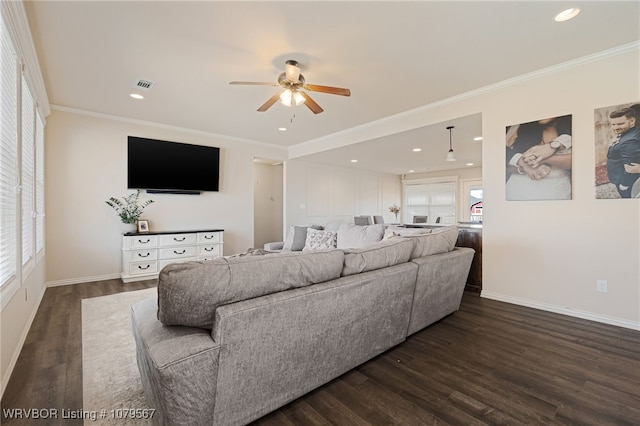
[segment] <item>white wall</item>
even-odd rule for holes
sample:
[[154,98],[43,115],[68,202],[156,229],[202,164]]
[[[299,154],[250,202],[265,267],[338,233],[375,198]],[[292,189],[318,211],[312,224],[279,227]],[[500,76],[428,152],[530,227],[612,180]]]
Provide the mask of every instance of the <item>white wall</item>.
[[268,164],[254,163],[254,248],[262,248],[265,243],[280,241],[283,231],[283,168],[282,164],[273,165]]
[[253,246],[253,157],[262,157],[285,160],[286,150],[262,144],[250,144],[218,136],[134,122],[54,110],[49,117],[46,132],[46,248],[48,254],[46,276],[48,284],[53,285],[89,281],[119,276],[121,268],[121,240],[122,226],[115,212],[103,202],[110,196],[120,197],[132,192],[127,189],[127,136],[132,135],[188,143],[221,147],[220,192],[204,192],[200,195],[142,194],[156,202],[146,208],[142,218],[149,219],[151,230],[185,230],[211,228],[221,228],[225,230],[224,254],[238,253]]
[[394,222],[395,216],[387,210],[392,204],[401,204],[401,185],[400,176],[365,171],[343,167],[325,165],[294,158],[285,163],[286,198],[285,230],[294,225],[324,224],[329,222],[352,223],[354,215],[383,215],[386,222]]

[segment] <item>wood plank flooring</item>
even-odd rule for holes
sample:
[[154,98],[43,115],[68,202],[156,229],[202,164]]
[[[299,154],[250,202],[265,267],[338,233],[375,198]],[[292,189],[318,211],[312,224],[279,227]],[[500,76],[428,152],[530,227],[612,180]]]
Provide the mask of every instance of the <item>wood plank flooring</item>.
[[[569,425],[640,425],[640,332],[485,299],[470,293],[464,296],[460,311],[417,333],[401,344],[333,381],[254,422],[254,426],[281,425]],[[82,407],[82,360],[80,299],[153,286],[154,281],[124,284],[118,280],[100,282],[51,288],[47,290],[1,403],[2,408],[57,408],[76,409]],[[82,421],[67,420],[31,422],[5,419],[3,414],[2,424],[82,425]]]

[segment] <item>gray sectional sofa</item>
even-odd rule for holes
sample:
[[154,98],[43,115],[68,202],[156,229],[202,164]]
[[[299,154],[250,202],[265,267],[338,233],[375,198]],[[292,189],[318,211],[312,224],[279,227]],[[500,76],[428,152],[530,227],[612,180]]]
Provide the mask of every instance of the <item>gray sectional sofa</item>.
[[143,386],[149,405],[156,409],[154,425],[240,425],[249,423],[339,376],[405,340],[408,336],[458,309],[473,255],[472,249],[454,247],[457,236],[457,227],[429,235],[393,238],[359,248],[296,252],[237,257],[169,265],[161,271],[158,282],[158,297],[144,300],[132,306],[132,325],[137,348],[137,359]]

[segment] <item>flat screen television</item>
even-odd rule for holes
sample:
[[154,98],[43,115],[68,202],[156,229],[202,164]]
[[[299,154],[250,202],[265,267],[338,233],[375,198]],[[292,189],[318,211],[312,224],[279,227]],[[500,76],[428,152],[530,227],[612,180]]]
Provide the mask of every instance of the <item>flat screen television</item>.
[[219,191],[219,168],[220,148],[159,140],[132,136],[128,136],[128,189],[143,189],[153,193],[186,193],[197,194],[203,191]]

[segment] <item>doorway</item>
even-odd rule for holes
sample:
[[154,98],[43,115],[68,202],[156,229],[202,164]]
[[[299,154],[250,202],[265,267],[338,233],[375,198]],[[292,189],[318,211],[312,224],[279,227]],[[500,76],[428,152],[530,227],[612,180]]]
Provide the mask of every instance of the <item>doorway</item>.
[[254,207],[254,248],[262,248],[265,243],[272,242],[281,241],[283,233],[283,165],[281,161],[261,158],[254,158],[253,165]]

